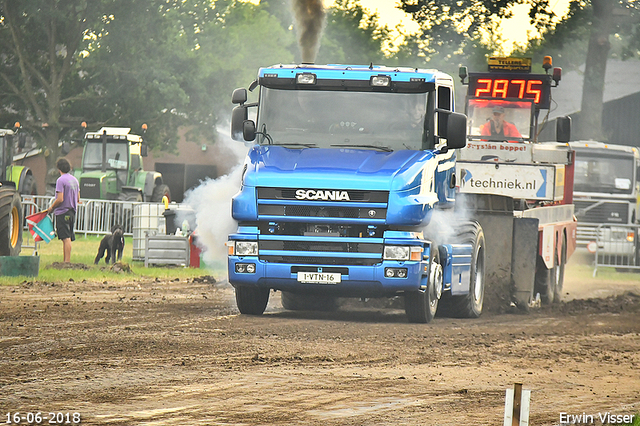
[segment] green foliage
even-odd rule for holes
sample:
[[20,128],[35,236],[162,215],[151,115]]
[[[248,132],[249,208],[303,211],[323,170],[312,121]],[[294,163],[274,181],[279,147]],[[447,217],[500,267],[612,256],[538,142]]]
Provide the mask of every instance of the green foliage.
[[400,8],[411,15],[421,28],[417,34],[407,36],[394,57],[396,63],[422,67],[436,68],[457,76],[459,65],[467,65],[471,70],[486,69],[486,57],[499,49],[499,39],[495,37],[485,42],[487,34],[496,33],[498,18],[509,16],[508,6],[517,1],[444,1],[422,0],[402,0]]
[[[551,25],[543,30],[542,38],[531,40],[529,48],[518,53],[525,55],[537,54],[542,55],[550,55],[561,61],[563,69],[568,70],[576,69],[584,63],[587,56],[592,25],[593,15],[592,1],[573,0],[570,2],[568,15],[556,25]],[[616,5],[611,33],[609,40],[611,46],[609,56],[613,58],[623,59],[640,58],[640,6],[635,2],[608,0],[613,1]]]
[[368,14],[360,4],[358,0],[336,0],[335,5],[327,12],[326,25],[316,63],[367,64],[371,63],[378,64],[383,63],[385,59],[383,48],[385,44],[390,42],[390,30],[385,26],[380,26],[377,14]]
[[212,138],[221,113],[228,114],[229,96],[234,87],[252,80],[258,65],[292,61],[293,36],[281,26],[279,21],[259,6],[235,0],[201,1],[159,0],[104,0],[82,1],[60,0],[32,0],[25,2],[2,0],[0,4],[0,45],[5,56],[0,66],[0,93],[4,97],[0,109],[0,123],[12,123],[19,120],[25,129],[51,150],[54,162],[59,153],[58,143],[60,139],[80,138],[80,123],[85,120],[93,131],[104,125],[125,126],[138,130],[143,122],[149,125],[147,140],[153,148],[171,149],[175,145],[179,126],[188,126],[193,134]]

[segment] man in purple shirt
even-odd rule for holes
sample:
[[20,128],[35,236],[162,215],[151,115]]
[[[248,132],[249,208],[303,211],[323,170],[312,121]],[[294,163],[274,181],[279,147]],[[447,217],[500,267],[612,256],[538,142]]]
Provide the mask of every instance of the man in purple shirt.
[[47,213],[53,212],[56,219],[56,229],[58,237],[63,242],[63,254],[64,262],[70,262],[70,258],[72,245],[71,242],[75,240],[74,227],[77,204],[80,198],[79,193],[79,184],[77,179],[69,173],[71,169],[70,163],[64,158],[59,158],[56,164],[61,176],[57,179],[56,186],[56,198],[49,208],[45,210]]

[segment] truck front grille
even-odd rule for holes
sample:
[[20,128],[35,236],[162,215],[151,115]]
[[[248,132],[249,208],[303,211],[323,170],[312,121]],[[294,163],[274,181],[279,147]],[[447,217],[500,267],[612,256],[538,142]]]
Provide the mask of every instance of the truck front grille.
[[319,220],[336,219],[353,223],[372,221],[381,222],[386,220],[389,192],[385,191],[339,190],[320,189],[316,190],[260,187],[257,191],[258,199],[258,214],[260,220],[271,219],[307,220],[311,218],[323,218]]
[[328,265],[369,266],[381,263],[381,260],[369,259],[345,258],[327,258],[288,256],[260,256],[260,259],[267,262],[276,263],[298,264],[317,265]]
[[80,198],[96,199],[100,199],[100,180],[96,178],[81,178],[80,185]]
[[264,216],[294,217],[317,218],[366,219],[386,219],[386,208],[368,208],[346,207],[315,206],[295,205],[284,206],[276,205],[259,205],[258,211],[259,215]]
[[574,200],[576,219],[577,217],[579,223],[604,224],[609,224],[613,223],[622,224],[627,224],[629,219],[628,215],[629,207],[629,202],[603,202],[595,200],[589,201]]
[[372,265],[382,262],[383,246],[382,239],[376,238],[370,238],[371,242],[363,242],[359,238],[335,237],[271,236],[261,235],[258,242],[260,259],[267,262],[301,264],[359,265]]

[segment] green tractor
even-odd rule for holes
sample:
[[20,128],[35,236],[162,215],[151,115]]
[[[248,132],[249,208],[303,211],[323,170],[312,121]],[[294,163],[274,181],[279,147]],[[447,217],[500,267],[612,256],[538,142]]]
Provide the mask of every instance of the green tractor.
[[21,183],[24,185],[24,176],[17,170],[29,170],[21,166],[12,166],[13,138],[14,132],[10,130],[0,129],[0,160],[2,164],[0,168],[0,256],[18,256],[22,247],[22,234],[23,212],[20,194],[16,188],[19,188]]
[[[25,166],[13,164],[14,143],[17,136],[18,144],[21,148],[25,147],[27,134],[23,132],[16,132],[6,129],[0,129],[0,136],[2,147],[2,156],[5,173],[2,179],[13,183],[19,194],[24,195],[37,195],[36,181],[31,169]],[[15,129],[20,129],[20,123],[16,123]]]
[[[163,181],[162,175],[158,172],[152,171],[144,171],[142,165],[142,157],[147,155],[147,147],[140,135],[130,134],[131,128],[104,127],[97,132],[87,132],[84,137],[84,148],[81,168],[74,171],[74,175],[80,183],[80,198],[142,202],[161,202],[163,197],[171,198],[169,187]],[[142,126],[145,131],[147,126]]]

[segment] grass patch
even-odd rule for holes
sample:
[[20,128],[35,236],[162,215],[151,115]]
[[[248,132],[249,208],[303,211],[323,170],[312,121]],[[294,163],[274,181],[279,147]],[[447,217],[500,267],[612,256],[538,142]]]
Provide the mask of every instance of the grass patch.
[[[124,253],[122,263],[130,268],[132,272],[125,272],[111,269],[111,264],[105,264],[103,258],[97,266],[93,264],[102,236],[77,236],[72,244],[71,263],[76,264],[82,264],[70,269],[57,269],[50,266],[55,263],[61,263],[63,259],[62,242],[56,238],[47,244],[40,242],[38,246],[38,253],[40,257],[39,277],[0,277],[0,285],[7,285],[18,284],[26,280],[49,281],[80,281],[84,280],[93,281],[124,282],[139,278],[182,279],[211,275],[217,279],[226,276],[226,263],[220,263],[200,268],[193,268],[178,266],[152,266],[145,268],[143,261],[132,261],[133,248],[132,237],[126,237]],[[31,235],[25,231],[23,239],[23,245],[21,256],[29,256],[33,254],[33,248],[24,247],[34,245]]]
[[620,271],[613,267],[598,267],[596,277],[593,276],[594,266],[583,261],[579,261],[572,258],[567,264],[566,268],[565,279],[569,276],[573,279],[578,279],[582,281],[591,281],[596,280],[600,282],[640,282],[640,270],[636,270]]

